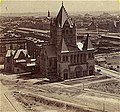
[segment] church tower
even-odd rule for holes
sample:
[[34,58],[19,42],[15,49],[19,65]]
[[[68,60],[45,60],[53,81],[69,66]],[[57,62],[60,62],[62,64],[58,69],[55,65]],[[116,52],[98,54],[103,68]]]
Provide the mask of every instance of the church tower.
[[47,18],[50,19],[51,18],[50,15],[50,11],[48,9],[48,13]]
[[66,45],[76,46],[76,26],[72,21],[70,17],[69,17],[67,12],[62,2],[62,5],[58,14],[57,17],[52,20],[51,19],[50,29],[50,33],[51,37],[50,44],[56,45],[54,46],[58,49],[60,46],[63,39],[64,39]]

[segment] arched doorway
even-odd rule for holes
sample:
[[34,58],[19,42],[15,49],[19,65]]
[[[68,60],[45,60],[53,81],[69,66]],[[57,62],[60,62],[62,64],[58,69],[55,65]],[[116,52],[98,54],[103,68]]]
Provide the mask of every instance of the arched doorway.
[[82,77],[83,75],[82,71],[82,67],[81,66],[77,66],[75,69],[75,72],[76,78]]
[[94,75],[94,68],[95,67],[91,66],[89,68],[89,75]]
[[66,69],[64,69],[63,72],[63,79],[65,80],[69,78],[68,74],[68,70]]

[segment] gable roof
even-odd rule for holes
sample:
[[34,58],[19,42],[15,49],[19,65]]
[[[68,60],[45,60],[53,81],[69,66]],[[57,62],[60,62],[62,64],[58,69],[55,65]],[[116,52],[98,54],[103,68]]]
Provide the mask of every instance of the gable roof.
[[83,45],[83,50],[94,50],[94,48],[88,34],[87,33],[87,37],[84,44]]
[[44,46],[45,51],[47,55],[49,58],[54,57],[56,57],[57,56],[55,46],[53,45],[46,45],[48,46]]
[[15,52],[15,50],[8,50],[5,57],[7,58],[13,56],[14,56]]
[[71,27],[73,24],[70,18],[69,17],[67,12],[64,6],[63,7],[63,3],[58,14],[56,18],[57,25],[62,28],[63,28],[64,25],[67,20],[70,25]]
[[66,53],[75,51],[79,51],[80,50],[78,46],[76,45],[77,46],[68,44],[67,45],[64,38],[62,38],[60,43],[58,49],[60,53]]
[[23,53],[26,57],[28,54],[28,53],[26,49],[20,49],[18,50],[17,50],[15,54],[14,59],[18,59],[21,53]]

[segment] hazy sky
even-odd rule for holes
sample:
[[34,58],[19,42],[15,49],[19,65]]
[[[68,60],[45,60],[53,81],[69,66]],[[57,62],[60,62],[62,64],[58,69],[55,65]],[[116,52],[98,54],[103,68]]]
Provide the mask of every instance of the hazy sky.
[[[49,0],[43,0],[45,1],[41,0],[3,0],[3,1],[0,5],[0,9],[2,13],[9,13],[26,12],[47,12],[47,10],[50,10],[52,12],[58,12],[59,8],[60,10],[61,2],[62,0],[55,0],[57,1]],[[103,0],[75,0],[77,1],[69,0],[63,0],[64,1],[64,5],[68,12],[72,12],[89,11],[116,11],[120,10],[120,5],[117,0],[105,0],[107,1]]]

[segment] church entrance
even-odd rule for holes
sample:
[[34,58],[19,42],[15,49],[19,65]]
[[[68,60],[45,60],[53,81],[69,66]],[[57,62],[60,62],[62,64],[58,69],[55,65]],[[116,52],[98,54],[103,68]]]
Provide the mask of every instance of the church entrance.
[[82,75],[81,71],[76,71],[76,78],[78,78],[82,76]]
[[82,69],[83,68],[79,66],[75,68],[75,72],[76,78],[79,78],[83,76]]
[[68,79],[68,73],[64,73],[64,80]]

